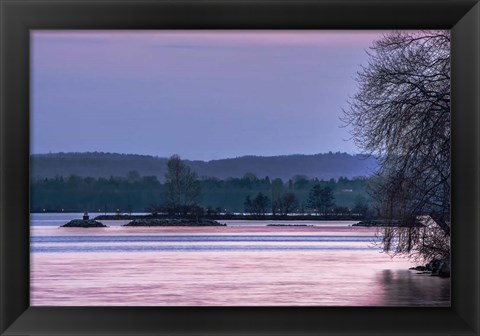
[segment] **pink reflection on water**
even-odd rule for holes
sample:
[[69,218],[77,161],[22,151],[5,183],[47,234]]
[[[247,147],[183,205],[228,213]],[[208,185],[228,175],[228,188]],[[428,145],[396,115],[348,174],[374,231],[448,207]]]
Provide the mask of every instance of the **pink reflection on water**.
[[32,254],[31,305],[99,306],[108,305],[135,306],[190,305],[254,305],[336,305],[345,306],[396,305],[409,304],[397,294],[397,300],[389,302],[386,298],[385,282],[380,279],[385,271],[392,272],[388,276],[394,276],[396,270],[404,270],[412,264],[404,260],[392,260],[379,252],[362,251],[264,252],[232,251],[224,253],[214,252],[170,252],[114,253],[70,253],[66,254],[58,253]]
[[[377,249],[351,250],[329,250],[247,251],[243,250],[213,251],[88,252],[50,253],[31,253],[31,305],[36,306],[279,306],[450,306],[449,280],[419,275],[406,270],[414,264],[402,258],[392,259]],[[257,226],[134,228],[115,226],[108,228],[82,229],[32,226],[32,235],[208,235],[312,235],[373,236],[377,230],[370,228],[343,226],[296,227],[277,227]],[[349,246],[372,246],[367,242],[348,242]],[[281,242],[285,245],[316,244],[309,242]],[[335,246],[346,242],[322,242],[322,246]],[[211,245],[227,243],[203,242]],[[163,243],[141,242],[146,245]],[[76,245],[96,245],[89,242]],[[271,242],[261,242],[265,246]]]

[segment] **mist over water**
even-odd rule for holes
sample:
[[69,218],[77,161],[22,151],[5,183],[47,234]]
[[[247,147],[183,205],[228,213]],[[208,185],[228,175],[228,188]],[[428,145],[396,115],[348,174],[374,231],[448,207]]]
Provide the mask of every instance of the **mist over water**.
[[292,221],[284,224],[301,224],[310,226],[266,226],[269,222],[224,221],[228,226],[214,227],[122,227],[125,221],[105,221],[109,228],[58,228],[64,223],[81,214],[34,214],[31,221],[31,306],[281,306],[450,306],[450,280],[418,274],[407,269],[415,263],[405,259],[388,257],[374,243],[377,238],[376,229],[350,226],[355,222],[318,222]]

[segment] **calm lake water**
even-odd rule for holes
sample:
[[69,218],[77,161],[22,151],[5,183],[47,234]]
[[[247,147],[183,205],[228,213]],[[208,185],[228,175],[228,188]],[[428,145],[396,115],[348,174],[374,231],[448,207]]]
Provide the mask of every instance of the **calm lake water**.
[[[330,222],[304,221],[277,222],[225,221],[227,227],[121,227],[129,221],[103,221],[109,228],[58,228],[73,218],[81,218],[81,214],[31,214],[31,306],[300,306],[450,306],[450,280],[418,274],[407,269],[415,264],[407,259],[391,258],[375,246],[376,230],[372,228],[352,227],[353,222],[347,221]],[[267,224],[300,224],[309,226],[267,226]]]

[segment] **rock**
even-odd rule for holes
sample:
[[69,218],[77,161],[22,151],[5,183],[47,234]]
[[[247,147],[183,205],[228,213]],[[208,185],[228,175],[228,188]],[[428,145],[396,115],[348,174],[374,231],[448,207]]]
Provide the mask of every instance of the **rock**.
[[431,276],[450,277],[450,261],[446,259],[438,260],[440,259],[432,259],[431,261],[424,266],[418,266],[410,268],[409,270],[419,271],[420,272],[416,274],[430,274]]
[[375,226],[381,226],[380,223],[375,222],[377,221],[369,220],[364,220],[366,221],[361,221],[352,225],[353,226],[362,226],[366,227]]
[[204,219],[197,219],[199,220],[191,219],[153,219],[135,219],[122,226],[226,226],[226,224],[222,224],[214,220]]
[[422,272],[427,271],[427,268],[424,266],[418,266],[409,268],[411,270],[419,271]]
[[83,228],[100,227],[107,227],[107,226],[97,221],[93,220],[74,219],[67,223],[61,226],[62,227],[79,227]]

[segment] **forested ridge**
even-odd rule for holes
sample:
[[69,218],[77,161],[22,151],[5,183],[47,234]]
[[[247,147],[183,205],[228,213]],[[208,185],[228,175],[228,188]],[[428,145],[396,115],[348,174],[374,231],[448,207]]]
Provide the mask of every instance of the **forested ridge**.
[[[371,175],[377,168],[376,160],[372,157],[335,152],[321,154],[309,155],[259,156],[246,156],[211,161],[183,160],[200,177],[213,177],[221,179],[234,178],[241,178],[247,173],[252,173],[259,177],[281,178],[286,181],[297,175],[303,175],[309,178],[327,179],[344,177],[351,178]],[[142,176],[156,176],[161,183],[164,179],[167,169],[167,158],[142,155],[92,152],[88,153],[69,153],[35,154],[31,156],[31,176],[33,180],[47,178],[62,177],[66,178],[72,175],[97,178],[101,177],[106,178],[113,176],[125,176],[130,171],[136,171]]]

